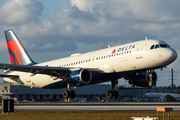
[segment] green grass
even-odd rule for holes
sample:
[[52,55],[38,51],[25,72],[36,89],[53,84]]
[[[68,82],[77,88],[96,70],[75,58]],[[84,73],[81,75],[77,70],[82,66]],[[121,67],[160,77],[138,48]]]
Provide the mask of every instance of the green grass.
[[[51,111],[43,112],[17,112],[17,111],[13,113],[15,114],[8,113],[10,114],[6,115],[8,114],[1,115],[3,114],[0,115],[0,120],[132,120],[131,118],[132,116],[137,117],[147,117],[147,116],[151,117],[155,117],[158,115],[155,113],[149,113],[147,112],[143,113],[125,112],[116,113],[114,112],[110,113],[102,112],[95,113],[95,112],[60,112],[49,112]],[[180,120],[180,113],[170,113],[170,119],[173,120]],[[162,113],[160,113],[161,120],[162,120]]]

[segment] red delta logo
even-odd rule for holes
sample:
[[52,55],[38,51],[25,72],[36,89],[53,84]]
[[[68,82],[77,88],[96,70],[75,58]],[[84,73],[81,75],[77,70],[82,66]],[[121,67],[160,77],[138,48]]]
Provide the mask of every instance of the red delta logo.
[[[22,60],[23,56],[24,47],[22,45],[19,40],[14,40],[12,41],[8,41],[7,44],[9,51],[9,53],[11,64],[14,64],[21,65]],[[21,48],[23,49],[20,49]]]
[[112,52],[113,55],[116,51],[116,50],[115,48]]

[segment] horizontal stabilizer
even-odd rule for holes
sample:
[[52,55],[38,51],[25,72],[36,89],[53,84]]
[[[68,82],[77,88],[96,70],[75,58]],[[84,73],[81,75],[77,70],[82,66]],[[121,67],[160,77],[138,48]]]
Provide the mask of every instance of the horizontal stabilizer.
[[15,84],[23,85],[24,83],[20,80],[18,75],[12,75],[4,74],[0,74],[0,77],[4,77],[2,78],[5,79],[7,78],[15,82],[17,83]]

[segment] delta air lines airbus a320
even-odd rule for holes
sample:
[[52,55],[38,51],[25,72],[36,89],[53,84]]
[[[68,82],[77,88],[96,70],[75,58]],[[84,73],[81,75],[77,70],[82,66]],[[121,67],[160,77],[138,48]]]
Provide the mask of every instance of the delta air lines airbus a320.
[[158,40],[145,40],[117,46],[91,52],[80,54],[74,54],[68,57],[46,62],[40,63],[35,63],[24,48],[15,34],[12,30],[6,30],[5,33],[11,64],[0,64],[0,69],[3,69],[5,74],[1,74],[0,77],[3,77],[4,81],[21,85],[26,86],[40,88],[50,89],[61,88],[69,88],[63,92],[63,98],[75,98],[75,92],[70,88],[72,87],[95,84],[111,81],[112,86],[111,90],[107,92],[107,98],[111,99],[112,98],[117,99],[119,95],[117,91],[114,90],[115,85],[118,84],[118,79],[123,78],[129,81],[129,83],[138,86],[144,87],[151,86],[155,86],[157,79],[157,75],[154,70],[163,68],[171,63],[176,60],[177,56],[177,52],[173,49],[166,43],[162,41]]

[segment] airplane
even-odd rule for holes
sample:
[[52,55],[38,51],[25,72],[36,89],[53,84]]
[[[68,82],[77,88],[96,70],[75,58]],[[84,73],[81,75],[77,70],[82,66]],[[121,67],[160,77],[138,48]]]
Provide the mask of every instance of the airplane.
[[81,54],[81,53],[72,54],[71,56],[41,63],[34,62],[21,43],[16,35],[12,29],[8,30],[4,31],[10,58],[11,64],[0,63],[0,69],[4,69],[4,74],[1,74],[0,77],[3,77],[4,81],[30,87],[49,89],[64,88],[68,88],[63,93],[63,97],[66,99],[71,98],[71,99],[75,98],[75,91],[71,90],[71,86],[75,88],[79,86],[89,85],[101,83],[111,81],[112,89],[108,91],[106,95],[108,99],[117,99],[119,96],[118,91],[115,91],[114,88],[118,83],[118,79],[123,78],[129,81],[129,84],[133,84],[137,86],[145,87],[152,86],[156,86],[157,76],[155,69],[161,69],[165,67],[175,61],[177,57],[177,52],[166,43],[162,41],[158,40],[148,39],[130,43],[113,47],[109,47],[104,49],[86,53]]

